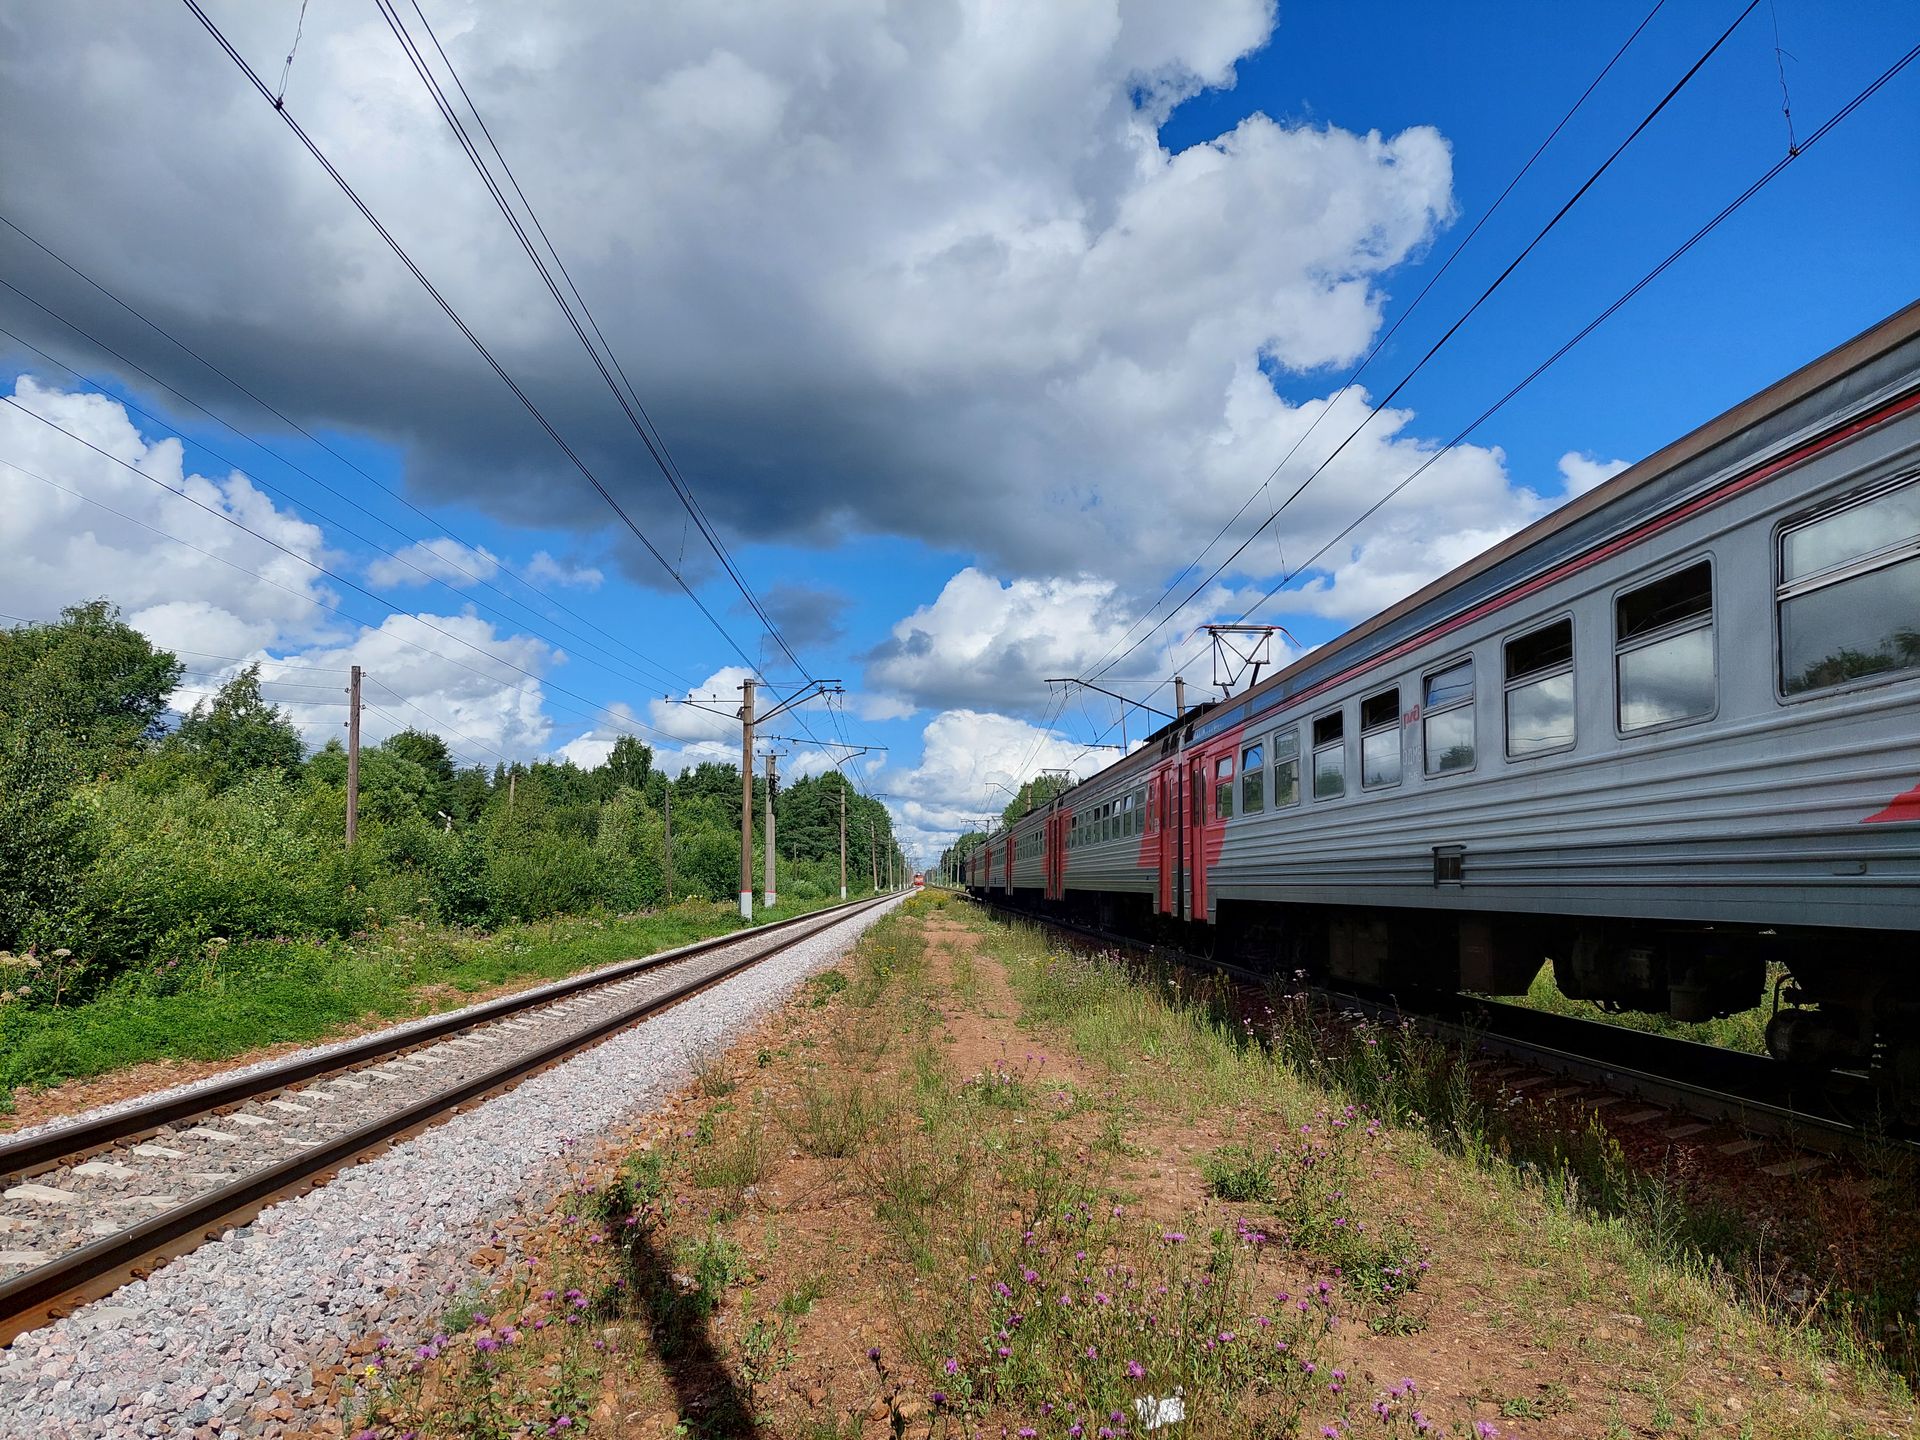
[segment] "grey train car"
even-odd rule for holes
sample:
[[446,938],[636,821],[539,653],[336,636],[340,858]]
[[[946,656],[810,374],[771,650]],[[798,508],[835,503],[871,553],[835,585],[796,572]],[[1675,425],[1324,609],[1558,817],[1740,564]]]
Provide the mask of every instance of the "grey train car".
[[1920,304],[1914,305],[1238,696],[1187,713],[1125,758],[992,837],[993,868],[969,864],[967,879],[1032,907],[1275,966],[1307,965],[1353,982],[1520,994],[1546,958],[1569,996],[1695,1020],[1760,1004],[1769,960],[1789,970],[1767,1037],[1774,1055],[1818,1067],[1874,1070],[1907,1120],[1920,1121],[1920,433]]

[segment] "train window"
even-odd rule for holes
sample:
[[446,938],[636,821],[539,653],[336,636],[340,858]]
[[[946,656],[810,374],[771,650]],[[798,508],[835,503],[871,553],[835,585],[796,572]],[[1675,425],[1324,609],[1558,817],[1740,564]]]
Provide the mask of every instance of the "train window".
[[1474,665],[1471,657],[1425,676],[1423,694],[1423,742],[1425,774],[1439,775],[1472,769],[1475,760],[1474,701]]
[[1234,813],[1233,790],[1234,761],[1231,755],[1219,757],[1215,764],[1215,815],[1218,820],[1230,819]]
[[1344,730],[1344,713],[1337,711],[1313,720],[1313,792],[1316,799],[1337,798],[1345,793]]
[[1572,623],[1568,617],[1505,642],[1505,707],[1506,749],[1509,758],[1523,758],[1572,748],[1575,740]]
[[1711,561],[1703,560],[1651,583],[1620,594],[1616,600],[1616,694],[1618,725],[1623,733],[1701,720],[1714,713],[1716,692]]
[[1780,584],[1777,591],[1782,693],[1794,695],[1920,667],[1920,515],[1920,480],[1910,477],[1896,486],[1786,528],[1780,537]]
[[1137,824],[1138,818],[1132,794],[1122,799],[1122,838],[1129,837],[1137,834]]
[[1134,833],[1138,835],[1144,832],[1147,801],[1147,793],[1144,788],[1135,790],[1132,799],[1134,818]]
[[1265,790],[1264,749],[1258,742],[1243,748],[1241,755],[1241,811],[1242,815],[1262,812],[1265,807]]
[[1274,734],[1271,741],[1273,758],[1273,803],[1276,809],[1297,804],[1300,798],[1299,732],[1291,728]]
[[1385,788],[1397,785],[1401,782],[1402,747],[1397,687],[1362,699],[1360,710],[1362,775],[1362,788]]

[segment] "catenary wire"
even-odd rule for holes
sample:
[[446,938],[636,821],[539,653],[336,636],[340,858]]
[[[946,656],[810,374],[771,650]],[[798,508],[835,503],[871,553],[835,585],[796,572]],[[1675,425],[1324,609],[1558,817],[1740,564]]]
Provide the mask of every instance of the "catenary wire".
[[[1242,623],[1420,476],[1450,450],[1456,447],[1658,278],[1920,57],[1920,45],[1916,45],[1895,61],[1837,111],[1794,150],[1776,161],[1676,248],[1521,379],[1447,443],[1424,458],[1420,464],[1344,528],[1242,611],[1233,623]],[[1172,672],[1181,673],[1205,653],[1203,648],[1188,655]],[[1149,699],[1173,683],[1171,674],[1147,693]],[[1099,734],[1111,733],[1111,724]]]
[[1350,390],[1503,204],[1623,57],[1664,6],[1665,0],[1656,2],[1490,204],[1417,293],[1341,383],[1261,483],[1163,591],[1093,664],[1097,667],[1172,595],[1182,581],[1232,528],[1287,465],[1334,408],[1333,399]]
[[1711,59],[1758,4],[1760,0],[1752,0],[1577,189],[1513,259],[1388,392],[1370,406],[1365,416],[1293,489],[1270,514],[1217,565],[1199,584],[1119,655],[1093,671],[1087,678],[1096,678],[1123,661],[1198,597],[1272,524],[1423,369],[1542,242]]

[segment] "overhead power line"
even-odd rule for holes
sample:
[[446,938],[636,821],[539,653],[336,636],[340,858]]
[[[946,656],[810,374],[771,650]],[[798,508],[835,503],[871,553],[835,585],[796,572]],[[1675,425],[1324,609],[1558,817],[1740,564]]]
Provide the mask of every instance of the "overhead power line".
[[807,681],[813,678],[741,572],[694,495],[548,233],[417,1],[411,7],[525,214],[564,284],[557,282],[459,114],[391,0],[375,0],[382,15],[469,160],[487,188],[651,458],[725,570],[768,632]]
[[182,0],[211,37],[398,258],[410,274],[473,347],[567,459],[647,551],[675,581],[713,628],[751,670],[755,663],[695,590],[690,586],[589,465],[451,304],[289,111],[276,103],[271,90],[196,0]]
[[[1500,208],[1664,6],[1665,0],[1658,0],[1525,161],[1404,309],[1397,316],[1334,392],[1335,397],[1351,389]],[[1269,473],[1199,552],[1095,663],[1097,667],[1174,593],[1178,585],[1231,529],[1287,465],[1333,409],[1331,399],[1317,413]]]
[[[460,535],[454,528],[375,475],[100,282],[1,212],[0,223],[96,292],[281,422],[443,534],[472,550],[480,548]],[[330,486],[168,382],[163,381],[68,318],[57,314],[10,284],[6,286],[112,357],[281,461],[393,531],[418,543],[418,538]],[[505,560],[497,560],[500,571],[557,610],[636,657],[642,663],[664,671],[676,684],[686,679],[639,652],[628,643],[546,591]],[[538,613],[485,578],[452,561],[450,567],[530,614]],[[568,628],[546,617],[565,633]]]
[[[1798,146],[1771,165],[1678,246],[1538,364],[1441,447],[1424,458],[1419,465],[1310,556],[1276,582],[1242,612],[1233,623],[1244,622],[1290,583],[1315,565],[1328,552],[1490,419],[1743,207],[1920,57],[1920,44],[1902,54]],[[1172,673],[1180,673],[1207,652],[1203,648],[1187,656]],[[1172,683],[1171,674],[1148,692],[1149,698]],[[1099,733],[1111,733],[1111,724]]]
[[1095,679],[1128,657],[1199,596],[1259,537],[1405,388],[1534,251],[1701,70],[1760,2],[1748,0],[1748,4],[1540,229],[1526,245],[1381,399],[1373,403],[1358,424],[1296,485],[1280,504],[1168,613],[1155,622],[1119,655],[1095,669],[1087,678]]

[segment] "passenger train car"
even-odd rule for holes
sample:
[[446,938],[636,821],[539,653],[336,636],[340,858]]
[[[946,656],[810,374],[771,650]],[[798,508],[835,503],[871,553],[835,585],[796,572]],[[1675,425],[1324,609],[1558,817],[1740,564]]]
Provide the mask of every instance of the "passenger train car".
[[1182,715],[1133,752],[976,847],[965,860],[966,884],[1034,908],[1277,966],[1310,965],[1352,982],[1520,994],[1547,957],[1567,995],[1694,1020],[1761,1004],[1769,960],[1790,971],[1768,1031],[1775,1055],[1821,1067],[1872,1068],[1910,1121],[1920,1117],[1920,311],[1918,303],[1246,691]]

